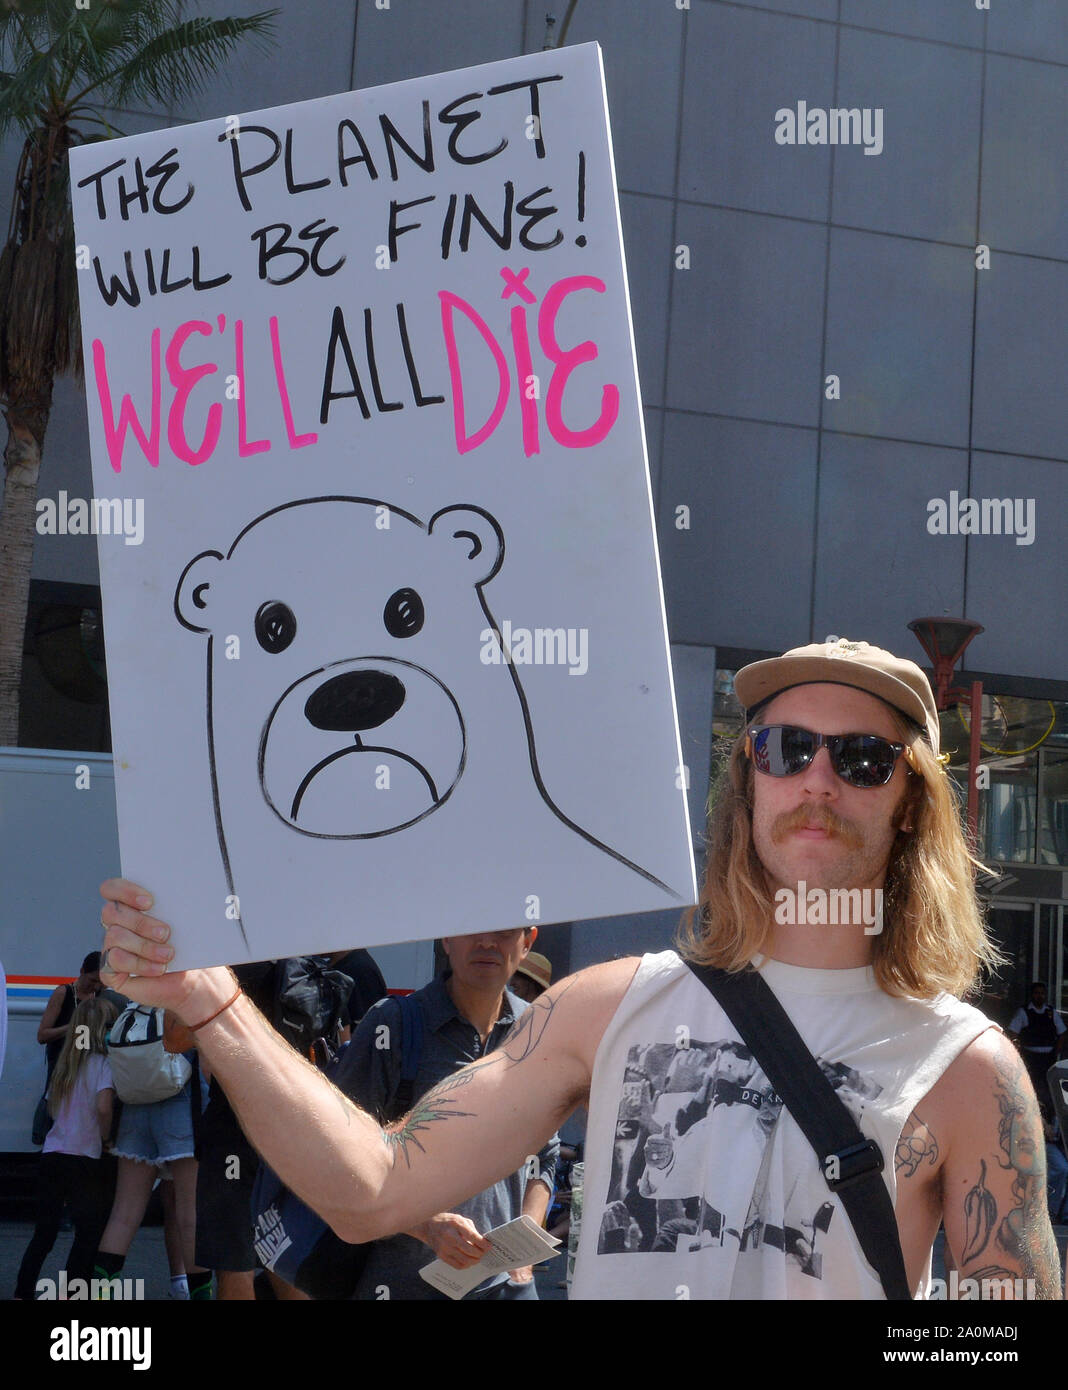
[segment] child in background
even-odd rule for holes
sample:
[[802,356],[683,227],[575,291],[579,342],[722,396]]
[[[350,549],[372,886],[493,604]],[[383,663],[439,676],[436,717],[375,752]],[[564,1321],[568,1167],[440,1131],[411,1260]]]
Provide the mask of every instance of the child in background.
[[44,1142],[38,1173],[36,1226],[21,1263],[14,1298],[34,1300],[39,1272],[57,1237],[65,1204],[69,1203],[76,1232],[67,1263],[68,1281],[91,1278],[94,1255],[109,1213],[112,1197],[107,1165],[101,1161],[111,1127],[114,1092],[106,1045],[107,1034],[117,1012],[112,1002],[92,996],[77,1005],[53,1071],[48,1094],[48,1107],[54,1122]]

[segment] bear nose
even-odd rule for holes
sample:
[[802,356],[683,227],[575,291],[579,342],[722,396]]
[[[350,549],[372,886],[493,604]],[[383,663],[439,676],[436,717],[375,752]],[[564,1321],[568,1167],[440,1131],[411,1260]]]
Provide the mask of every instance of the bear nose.
[[313,692],[305,704],[305,717],[320,730],[355,732],[379,727],[395,715],[405,701],[405,687],[395,675],[376,670],[367,670],[341,674],[327,681]]

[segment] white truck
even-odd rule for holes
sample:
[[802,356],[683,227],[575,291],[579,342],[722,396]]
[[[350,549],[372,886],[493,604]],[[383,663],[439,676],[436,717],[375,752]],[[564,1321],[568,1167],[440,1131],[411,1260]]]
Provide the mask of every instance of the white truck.
[[[46,1050],[35,1040],[40,1017],[56,985],[74,979],[86,954],[101,945],[99,883],[120,871],[112,760],[109,754],[5,748],[0,749],[0,962],[5,970],[8,1017],[7,1047],[0,1084],[0,1168],[6,1188],[34,1149],[30,1137],[34,1109],[44,1087]],[[434,942],[426,941],[374,948],[373,953],[391,991],[406,992],[426,984],[434,974]]]

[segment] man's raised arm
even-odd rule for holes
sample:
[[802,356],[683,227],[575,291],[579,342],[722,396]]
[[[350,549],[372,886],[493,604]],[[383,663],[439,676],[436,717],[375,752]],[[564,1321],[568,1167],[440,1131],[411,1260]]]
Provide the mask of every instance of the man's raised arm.
[[151,896],[123,879],[103,884],[106,963],[101,965],[109,986],[142,1003],[169,1008],[192,1029],[203,1055],[220,1080],[248,1138],[288,1186],[348,1241],[365,1241],[404,1230],[471,1197],[520,1167],[587,1095],[596,1047],[637,966],[635,959],[612,962],[561,981],[526,1010],[502,1045],[487,1057],[449,1077],[422,1097],[409,1115],[383,1129],[289,1046],[239,990],[229,970],[219,967],[167,975],[169,927],[146,914]]

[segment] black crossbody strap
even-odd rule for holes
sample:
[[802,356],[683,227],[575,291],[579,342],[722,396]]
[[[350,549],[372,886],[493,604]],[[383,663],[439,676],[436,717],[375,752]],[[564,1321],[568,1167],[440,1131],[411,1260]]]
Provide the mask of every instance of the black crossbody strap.
[[893,1205],[882,1177],[883,1157],[876,1142],[866,1138],[834,1090],[766,981],[755,969],[732,973],[687,962],[691,970],[715,997],[816,1153],[825,1180],[842,1202],[868,1263],[878,1272],[887,1300],[911,1300]]

